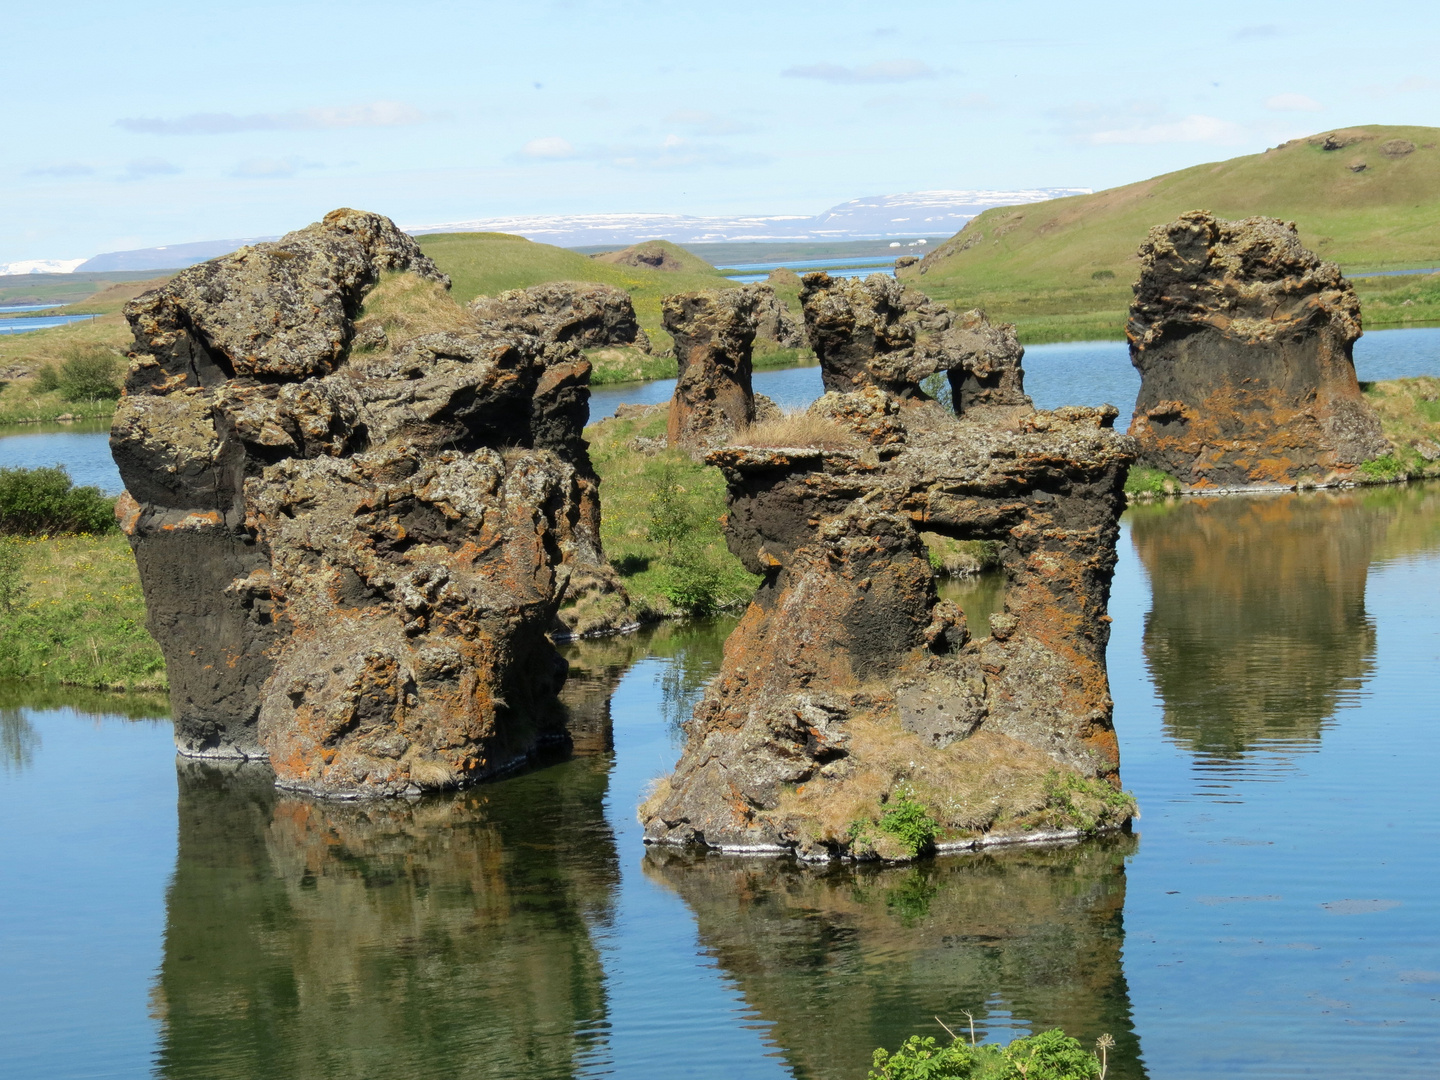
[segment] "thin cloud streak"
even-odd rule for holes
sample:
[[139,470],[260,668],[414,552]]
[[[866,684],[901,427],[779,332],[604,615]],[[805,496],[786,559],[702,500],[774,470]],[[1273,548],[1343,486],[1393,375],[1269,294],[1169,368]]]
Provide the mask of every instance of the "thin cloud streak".
[[292,131],[404,127],[423,123],[430,117],[413,107],[400,102],[379,101],[356,106],[331,108],[315,108],[276,113],[261,113],[242,115],[231,113],[197,113],[172,119],[156,118],[123,118],[116,121],[116,126],[133,133],[172,136],[197,135],[221,135],[265,131]]
[[873,63],[865,66],[853,67],[830,63],[792,66],[781,73],[783,77],[811,79],[840,84],[895,83],[936,78],[938,73],[923,61],[912,59],[897,59]]

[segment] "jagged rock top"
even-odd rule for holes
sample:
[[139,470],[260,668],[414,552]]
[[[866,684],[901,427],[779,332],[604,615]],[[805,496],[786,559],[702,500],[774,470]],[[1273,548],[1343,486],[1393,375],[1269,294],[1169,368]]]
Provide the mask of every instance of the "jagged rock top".
[[503,329],[533,334],[547,341],[572,342],[583,348],[632,344],[649,351],[648,338],[638,324],[630,296],[624,290],[604,284],[575,282],[551,282],[524,289],[509,290],[494,297],[479,297],[470,304],[470,311],[478,321]]
[[406,270],[449,286],[449,281],[411,238],[382,215],[340,208],[316,223],[271,242],[244,247],[231,254],[181,271],[165,285],[130,302],[125,309],[139,351],[154,357],[164,372],[141,372],[153,382],[156,376],[187,385],[211,385],[230,377],[249,376],[266,381],[295,381],[329,374],[346,358],[353,330],[352,319],[366,291],[385,270]]
[[1359,300],[1336,264],[1322,260],[1301,244],[1295,223],[1267,217],[1257,217],[1231,222],[1197,209],[1151,231],[1139,250],[1141,269],[1126,331],[1133,349],[1148,349],[1168,338],[1183,336],[1204,325],[1233,338],[1249,341],[1271,340],[1305,327],[1333,321],[1349,344],[1361,335]]

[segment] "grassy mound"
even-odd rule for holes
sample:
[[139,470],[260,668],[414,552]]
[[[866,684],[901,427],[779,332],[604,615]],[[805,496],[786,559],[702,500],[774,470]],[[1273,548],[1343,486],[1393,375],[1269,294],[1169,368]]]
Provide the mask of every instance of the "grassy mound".
[[[1303,244],[1353,274],[1367,270],[1440,266],[1440,128],[1367,126],[1292,141],[1259,154],[1202,165],[1094,194],[986,211],[901,277],[939,300],[964,308],[982,306],[992,318],[1016,322],[1025,343],[1122,336],[1132,283],[1138,275],[1137,248],[1151,227],[1172,220],[1185,211],[1202,208],[1229,219],[1265,214],[1297,222]],[[1367,326],[1440,319],[1440,286],[1390,278],[1358,281]]]
[[[579,253],[502,233],[454,233],[419,236],[421,247],[452,280],[452,294],[462,305],[477,297],[554,281],[584,281],[612,285],[630,292],[640,322],[659,351],[668,349],[671,343],[660,324],[661,297],[674,293],[735,286],[712,266],[684,252],[684,269],[672,271],[608,264]],[[671,253],[682,253],[683,249],[666,244]]]

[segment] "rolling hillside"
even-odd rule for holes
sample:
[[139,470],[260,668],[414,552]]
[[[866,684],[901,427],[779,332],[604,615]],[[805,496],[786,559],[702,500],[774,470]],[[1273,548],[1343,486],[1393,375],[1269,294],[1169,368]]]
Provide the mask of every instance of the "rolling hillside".
[[[1042,203],[989,209],[902,276],[939,300],[966,306],[982,306],[993,316],[1018,323],[1023,341],[1036,342],[1073,337],[1119,337],[1137,270],[1136,250],[1150,228],[1192,209],[1206,209],[1229,219],[1265,214],[1297,222],[1303,243],[1352,275],[1365,271],[1440,266],[1440,128],[1368,126],[1344,129],[1292,141],[1262,153],[1194,167],[1114,189]],[[1440,319],[1440,279],[1391,277],[1357,281],[1368,326]]]

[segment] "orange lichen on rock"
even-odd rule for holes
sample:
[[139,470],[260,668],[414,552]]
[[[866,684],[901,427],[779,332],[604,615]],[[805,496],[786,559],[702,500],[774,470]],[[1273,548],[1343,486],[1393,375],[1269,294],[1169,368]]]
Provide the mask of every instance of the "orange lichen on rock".
[[[617,290],[556,284],[464,309],[447,297],[448,281],[410,238],[380,215],[338,210],[319,224],[185,271],[129,306],[137,348],[112,433],[112,448],[128,489],[120,511],[140,568],[152,631],[166,652],[181,753],[203,756],[269,757],[281,786],[329,797],[404,795],[474,781],[566,736],[558,693],[566,668],[546,633],[584,628],[555,621],[562,599],[584,589],[606,595],[605,618],[623,617],[629,602],[599,548],[599,484],[580,433],[587,417],[590,369],[580,346],[639,332],[629,298]],[[387,319],[362,317],[370,297]]]
[[[1128,799],[1118,794],[1118,756],[1104,656],[1110,628],[1106,612],[1126,471],[1134,456],[1134,441],[1113,431],[1113,407],[1035,412],[1024,401],[1017,356],[986,369],[1007,371],[1009,400],[956,417],[898,378],[922,370],[905,358],[888,288],[859,289],[811,276],[807,280],[806,323],[823,320],[822,370],[831,386],[849,378],[859,389],[826,394],[811,411],[856,433],[851,449],[769,448],[738,440],[708,456],[725,474],[729,491],[726,530],[730,549],[764,582],[726,646],[723,666],[696,709],[680,764],[642,809],[649,843],[698,842],[728,850],[789,850],[807,858],[901,854],[870,829],[882,800],[914,796],[934,815],[938,844],[976,844],[1117,826],[1129,818]],[[963,612],[937,594],[921,528],[947,537],[998,541],[1007,578],[1006,611],[990,617],[991,636],[973,641]],[[1094,811],[1077,812],[1071,791],[1085,791]]]
[[1353,288],[1333,263],[1324,262],[1300,245],[1295,225],[1267,217],[1228,222],[1197,210],[1152,231],[1140,250],[1141,271],[1127,325],[1132,361],[1143,377],[1129,432],[1139,441],[1141,463],[1174,475],[1186,489],[1321,486],[1350,480],[1362,463],[1387,453],[1390,447],[1356,380],[1351,349],[1361,333],[1359,302]]

